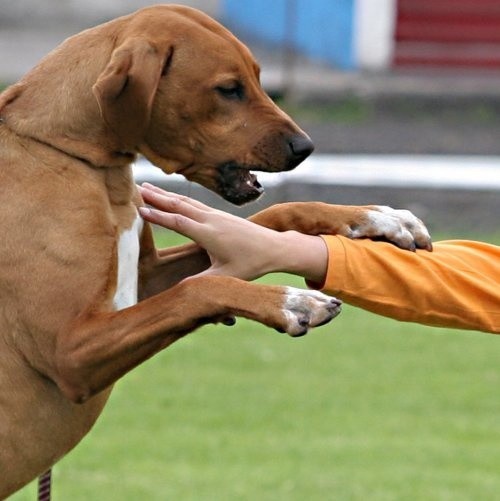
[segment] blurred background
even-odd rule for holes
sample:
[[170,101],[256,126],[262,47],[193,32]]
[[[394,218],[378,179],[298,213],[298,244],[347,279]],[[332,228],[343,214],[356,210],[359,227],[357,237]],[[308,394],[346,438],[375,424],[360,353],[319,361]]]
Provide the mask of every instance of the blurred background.
[[[178,2],[201,9],[222,22],[251,47],[262,67],[262,82],[268,92],[312,137],[316,145],[315,155],[295,172],[263,179],[268,193],[254,206],[238,210],[220,201],[202,188],[192,186],[179,179],[167,179],[141,164],[137,169],[139,181],[153,175],[152,180],[161,184],[176,183],[177,189],[225,209],[246,215],[272,203],[289,199],[319,199],[334,203],[355,204],[377,203],[410,208],[426,221],[433,231],[489,231],[497,222],[500,211],[500,167],[496,157],[500,152],[498,134],[500,117],[500,0],[188,0]],[[5,85],[16,80],[66,37],[83,29],[150,4],[147,0],[0,0],[0,82]]]
[[[120,379],[105,412],[89,436],[54,468],[54,498],[77,500],[256,500],[463,501],[500,499],[500,462],[498,337],[401,323],[345,306],[339,318],[300,340],[290,340],[252,322],[239,320],[233,329],[208,325]],[[197,7],[221,21],[250,46],[262,66],[262,82],[267,91],[313,138],[317,151],[293,172],[261,176],[267,194],[247,208],[233,208],[202,188],[174,176],[166,176],[142,160],[135,167],[137,179],[148,179],[244,216],[276,201],[312,199],[344,204],[382,204],[410,208],[427,222],[435,238],[468,236],[500,243],[500,0],[195,0],[178,2]],[[151,3],[146,0],[0,0],[0,86],[14,82],[66,36]],[[34,482],[11,498],[15,501],[35,500]],[[274,276],[265,280],[304,287],[304,282],[289,276]],[[175,245],[177,236],[158,232],[159,245]]]

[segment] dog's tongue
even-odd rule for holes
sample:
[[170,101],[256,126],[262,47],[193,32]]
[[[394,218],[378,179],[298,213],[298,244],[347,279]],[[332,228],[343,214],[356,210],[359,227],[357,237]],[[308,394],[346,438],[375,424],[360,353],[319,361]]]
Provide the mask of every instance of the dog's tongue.
[[265,191],[254,174],[248,170],[229,164],[224,166],[220,170],[220,194],[227,200],[236,205],[242,205],[256,199]]

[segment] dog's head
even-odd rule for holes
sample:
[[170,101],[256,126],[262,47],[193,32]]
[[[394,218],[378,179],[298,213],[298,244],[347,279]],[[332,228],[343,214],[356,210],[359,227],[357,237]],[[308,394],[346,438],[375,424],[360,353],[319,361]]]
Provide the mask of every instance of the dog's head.
[[276,172],[293,169],[313,151],[313,145],[309,137],[264,93],[259,81],[259,68],[249,50],[221,25],[201,12],[186,7],[161,5],[139,11],[131,16],[118,34],[116,46],[106,67],[93,87],[103,119],[118,139],[122,150],[141,153],[165,172],[178,172],[212,190],[231,202],[240,205],[257,198],[263,190],[252,171]]

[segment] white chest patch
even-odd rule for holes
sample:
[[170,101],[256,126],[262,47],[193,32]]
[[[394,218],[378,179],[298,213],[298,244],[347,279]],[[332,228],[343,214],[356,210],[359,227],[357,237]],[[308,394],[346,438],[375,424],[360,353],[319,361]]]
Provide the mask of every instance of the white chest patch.
[[140,245],[140,236],[143,226],[143,220],[138,214],[130,228],[122,232],[119,239],[117,260],[118,258],[117,282],[116,291],[113,300],[113,305],[116,310],[120,310],[137,304],[138,275],[138,264]]

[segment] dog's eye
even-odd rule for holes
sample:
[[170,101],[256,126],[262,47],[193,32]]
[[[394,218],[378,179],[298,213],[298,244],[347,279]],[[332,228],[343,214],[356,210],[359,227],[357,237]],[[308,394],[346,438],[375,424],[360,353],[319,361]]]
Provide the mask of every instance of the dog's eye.
[[239,83],[228,86],[217,86],[215,89],[221,96],[227,99],[234,100],[243,100],[245,96],[244,86]]

